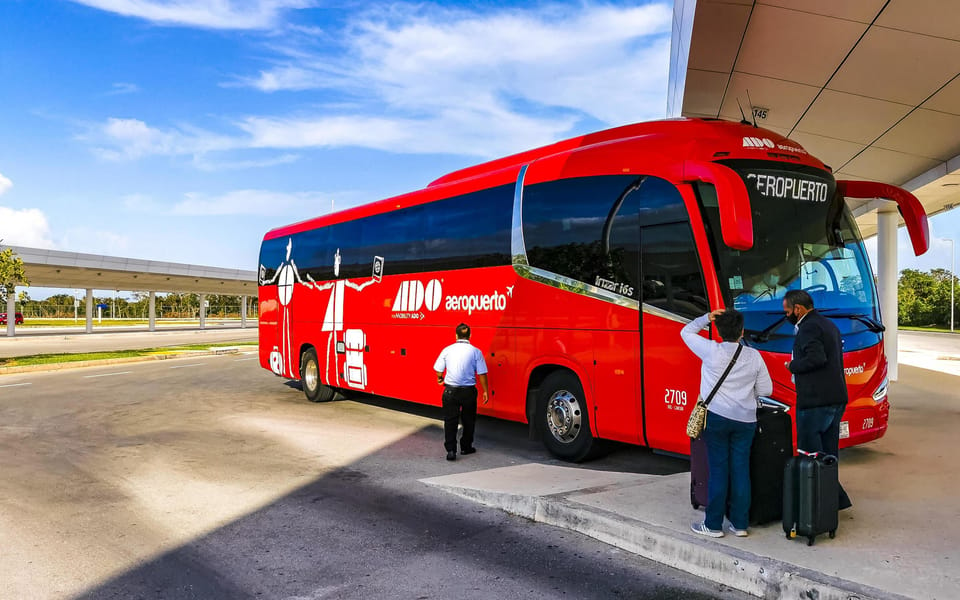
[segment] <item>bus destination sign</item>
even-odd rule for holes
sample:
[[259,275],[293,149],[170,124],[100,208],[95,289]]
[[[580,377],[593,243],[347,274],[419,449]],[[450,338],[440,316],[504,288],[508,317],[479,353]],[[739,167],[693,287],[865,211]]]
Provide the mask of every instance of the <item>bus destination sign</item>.
[[802,178],[793,175],[748,173],[745,178],[748,185],[754,185],[756,190],[763,196],[771,198],[786,199],[808,202],[827,202],[829,195],[829,186],[825,182]]

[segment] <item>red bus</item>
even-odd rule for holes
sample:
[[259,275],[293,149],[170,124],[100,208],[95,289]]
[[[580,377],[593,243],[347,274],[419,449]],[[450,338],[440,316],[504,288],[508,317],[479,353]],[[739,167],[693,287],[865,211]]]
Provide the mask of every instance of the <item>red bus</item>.
[[804,288],[842,331],[850,399],[842,430],[844,447],[880,438],[888,426],[887,376],[877,295],[863,240],[843,197],[878,197],[897,201],[918,254],[929,246],[926,216],[916,197],[885,183],[835,181],[830,169],[789,138],[745,124],[708,119],[680,119],[630,125],[578,137],[448,174],[418,191],[272,230],[265,235],[260,252],[259,323],[260,364],[280,376],[301,380],[308,400],[324,401],[350,389],[425,404],[440,405],[432,364],[460,321],[472,326],[472,342],[486,354],[492,394],[480,413],[530,424],[555,456],[574,461],[586,458],[597,439],[616,440],[676,453],[689,453],[684,426],[699,389],[699,362],[679,339],[682,325],[715,307],[734,306],[746,314],[746,342],[763,353],[775,385],[769,403],[793,406],[796,392],[784,364],[791,352],[794,330],[783,318],[782,295],[787,289]]

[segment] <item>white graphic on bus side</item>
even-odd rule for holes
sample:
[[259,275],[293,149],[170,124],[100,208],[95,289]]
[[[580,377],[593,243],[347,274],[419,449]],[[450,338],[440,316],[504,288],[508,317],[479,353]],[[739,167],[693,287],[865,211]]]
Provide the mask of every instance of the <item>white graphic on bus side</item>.
[[[323,381],[326,385],[341,386],[341,374],[347,385],[360,389],[365,388],[368,380],[363,355],[366,350],[366,334],[360,329],[345,330],[344,319],[344,300],[346,288],[361,291],[371,284],[380,282],[384,269],[384,258],[374,256],[373,277],[360,285],[349,280],[340,280],[319,284],[307,273],[305,282],[301,277],[295,263],[291,257],[293,239],[289,237],[286,249],[286,258],[278,267],[273,279],[265,280],[265,265],[260,265],[260,285],[278,284],[277,296],[282,308],[280,319],[280,344],[272,349],[269,359],[269,366],[275,374],[292,378],[299,378],[299,368],[295,368],[290,329],[292,302],[296,282],[317,291],[333,290],[325,310],[321,331],[329,333],[327,346],[326,375]],[[333,267],[334,277],[339,277],[341,259],[339,247],[334,256]],[[339,343],[343,343],[345,358],[342,372],[337,350]],[[331,377],[331,363],[333,367],[333,377]],[[339,338],[343,331],[343,340]]]
[[425,318],[424,310],[431,312],[436,310],[443,304],[445,310],[463,312],[472,315],[474,311],[502,311],[506,309],[507,299],[512,297],[514,286],[507,286],[505,294],[498,291],[485,295],[473,294],[444,296],[441,282],[434,278],[425,285],[419,280],[411,280],[402,282],[396,294],[391,310],[393,318],[421,320]]
[[776,143],[772,140],[768,138],[762,138],[746,136],[742,138],[742,148],[770,149],[776,149],[801,154],[808,154],[802,147]]
[[432,279],[424,286],[422,282],[415,280],[402,282],[395,298],[392,309],[394,318],[423,320],[424,315],[421,309],[425,309],[429,311],[435,311],[440,305],[443,295],[441,282],[436,279]]
[[286,247],[286,255],[284,261],[278,266],[273,278],[264,281],[265,265],[260,266],[261,285],[270,285],[276,282],[278,300],[281,305],[280,334],[280,345],[273,348],[270,355],[270,367],[273,372],[278,375],[294,377],[293,372],[290,332],[290,313],[295,281],[301,282],[295,262],[291,259],[292,237]]

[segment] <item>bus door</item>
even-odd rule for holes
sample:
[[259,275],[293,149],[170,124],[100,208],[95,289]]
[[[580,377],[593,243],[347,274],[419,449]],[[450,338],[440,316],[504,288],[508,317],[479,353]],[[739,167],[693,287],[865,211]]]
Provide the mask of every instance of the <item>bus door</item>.
[[691,320],[708,312],[709,306],[702,271],[687,212],[680,192],[668,181],[654,177],[646,177],[639,191],[641,336],[640,366],[643,402],[641,416],[645,443],[650,447],[685,454],[689,452],[689,440],[685,433],[688,415],[697,398],[700,375],[700,361],[695,359],[680,339],[680,330]]

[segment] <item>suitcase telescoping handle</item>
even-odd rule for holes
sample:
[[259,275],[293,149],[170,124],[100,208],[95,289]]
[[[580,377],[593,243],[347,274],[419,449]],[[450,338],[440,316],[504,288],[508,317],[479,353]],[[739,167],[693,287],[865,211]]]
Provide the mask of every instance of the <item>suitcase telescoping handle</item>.
[[807,452],[798,448],[798,454],[815,460],[825,465],[832,465],[838,462],[838,457],[822,452]]

